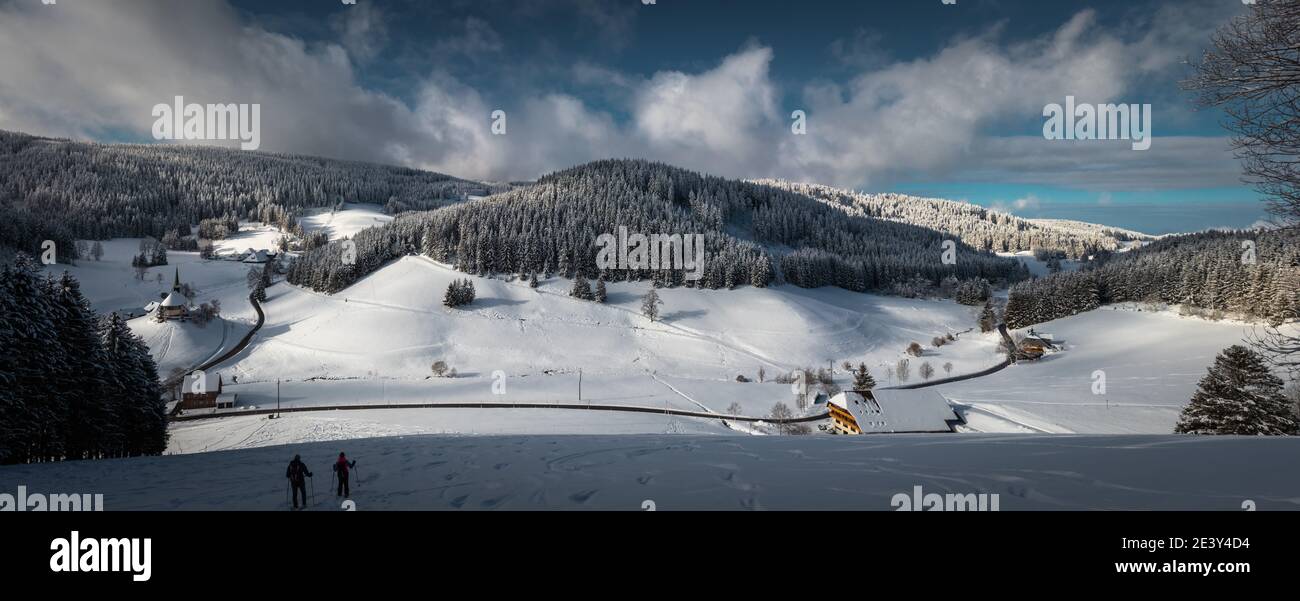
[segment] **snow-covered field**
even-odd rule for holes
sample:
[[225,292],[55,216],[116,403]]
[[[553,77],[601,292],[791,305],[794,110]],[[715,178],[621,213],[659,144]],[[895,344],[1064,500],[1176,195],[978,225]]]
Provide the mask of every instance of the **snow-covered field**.
[[240,222],[240,231],[224,239],[212,241],[213,249],[218,256],[242,258],[248,250],[273,250],[277,248],[276,244],[284,234],[277,227],[251,222]]
[[354,236],[358,232],[364,229],[385,224],[392,221],[393,217],[384,213],[382,207],[372,204],[357,203],[353,204],[345,204],[343,209],[335,211],[327,209],[316,209],[298,221],[308,235],[323,230],[331,240]]
[[[75,265],[59,265],[50,269],[52,273],[69,272],[78,279],[83,293],[96,311],[106,314],[116,311],[123,315],[138,315],[128,324],[149,346],[161,377],[168,378],[175,369],[189,370],[239,341],[256,320],[256,314],[249,303],[246,276],[250,266],[239,262],[200,259],[195,252],[168,251],[168,265],[149,268],[143,281],[135,278],[130,259],[138,252],[139,239],[116,239],[103,242],[104,254],[101,260],[83,259]],[[171,290],[178,269],[182,281],[200,290],[194,303],[217,300],[222,306],[222,317],[203,326],[177,322],[157,323],[143,310],[146,304],[159,300]]]
[[159,323],[147,316],[130,321],[130,328],[149,345],[151,355],[158,367],[159,376],[165,379],[171,377],[175,371],[187,372],[216,357],[226,350],[235,346],[252,326],[247,323],[218,319],[201,326],[195,323],[170,321]]
[[340,510],[341,504],[331,492],[328,465],[341,449],[358,462],[352,497],[357,510],[436,509],[556,509],[589,510],[793,509],[892,510],[893,495],[912,495],[918,485],[923,494],[997,494],[1000,510],[1085,509],[1184,509],[1240,511],[1248,499],[1260,510],[1300,510],[1300,479],[1278,475],[1293,473],[1300,438],[1153,436],[986,435],[903,435],[860,437],[731,437],[690,435],[544,436],[397,436],[336,443],[321,442],[199,454],[0,467],[0,490],[13,494],[19,485],[34,493],[103,493],[106,510],[287,510],[285,466],[298,453],[318,478],[312,510]]
[[[651,323],[638,311],[647,283],[610,283],[607,305],[569,298],[569,281],[554,277],[535,291],[521,281],[470,276],[478,292],[474,304],[456,310],[440,303],[449,281],[468,276],[422,257],[405,257],[335,295],[324,295],[278,282],[268,290],[267,322],[246,350],[217,368],[242,409],[274,407],[278,394],[283,407],[454,402],[584,402],[724,413],[735,403],[743,415],[765,416],[778,401],[794,406],[791,387],[771,379],[798,367],[832,368],[841,387],[851,383],[840,364],[866,362],[882,386],[900,385],[890,370],[913,340],[925,346],[925,356],[910,359],[913,384],[924,361],[935,367],[936,378],[978,371],[998,363],[996,335],[972,331],[976,309],[949,302],[865,295],[832,288],[808,290],[790,286],[720,290],[664,289],[661,320]],[[940,386],[939,390],[962,409],[970,432],[1168,433],[1215,353],[1245,337],[1249,325],[1105,308],[1038,326],[1065,341],[1065,351],[984,377]],[[656,415],[554,410],[378,409],[335,413],[294,413],[273,424],[257,416],[240,416],[175,425],[170,453],[397,434],[658,434],[678,432],[742,435],[721,422]],[[70,268],[98,311],[140,307],[170,288],[173,269],[202,290],[198,300],[219,299],[225,320],[206,327],[133,319],[132,326],[150,345],[164,377],[174,369],[192,367],[238,341],[256,319],[247,299],[246,264],[202,260],[193,253],[170,252],[171,265],[151,269],[144,283],[132,278],[129,262],[138,240],[105,242],[106,257]],[[316,227],[339,227],[331,235],[352,234],[370,218],[367,208],[353,207],[332,216],[318,211]],[[458,372],[455,378],[434,378],[429,365],[442,359]],[[1094,371],[1106,373],[1106,394],[1093,395]],[[929,340],[947,333],[958,334],[958,341],[934,349]],[[756,381],[761,367],[767,382],[736,382],[737,374]]]
[[[581,401],[724,413],[736,402],[743,415],[766,416],[778,401],[794,406],[791,386],[770,379],[797,367],[830,367],[847,386],[842,361],[867,362],[884,386],[894,382],[881,366],[894,364],[912,340],[928,346],[932,337],[971,329],[975,310],[955,303],[871,296],[836,289],[808,290],[785,286],[768,289],[741,288],[733,291],[663,290],[663,319],[654,323],[639,314],[640,298],[650,288],[648,283],[610,283],[607,305],[577,300],[567,296],[568,281],[555,278],[534,291],[521,281],[473,277],[478,297],[468,308],[446,309],[440,301],[449,281],[467,276],[425,258],[406,256],[332,297],[280,283],[268,290],[267,321],[249,348],[218,369],[243,408],[275,407],[278,381],[280,406],[471,402],[568,402]],[[372,435],[374,428],[400,428],[402,432],[547,433],[666,432],[675,427],[663,418],[583,414],[538,420],[533,412],[479,412],[474,420],[461,410],[394,412],[375,410],[352,436]],[[956,341],[912,360],[914,382],[921,363],[929,361],[941,378],[944,363],[952,363],[954,375],[996,364],[993,337],[967,331]],[[223,426],[193,429],[177,426],[171,450],[246,445],[246,440],[224,434]],[[433,378],[430,365],[442,359],[459,372],[455,378]],[[293,429],[274,441],[309,440],[317,435]],[[767,382],[736,382],[737,374],[757,381],[759,368],[766,372]],[[716,423],[697,426],[711,432],[734,432]]]
[[[1171,433],[1179,414],[1217,354],[1229,345],[1240,344],[1252,328],[1246,324],[1181,317],[1172,312],[1143,312],[1116,307],[1105,308],[1037,325],[1035,331],[1052,334],[1064,343],[1065,351],[1048,354],[1042,360],[1017,364],[989,376],[940,386],[939,391],[952,401],[973,407],[967,415],[982,421],[999,418],[1035,431],[1094,433]],[[1104,388],[1094,387],[1104,376]]]
[[[1035,258],[1032,251],[1021,251],[1017,252],[1000,252],[996,253],[998,256],[1016,259],[1026,266],[1032,276],[1039,277],[1049,276],[1050,272],[1046,262]],[[1079,267],[1079,262],[1074,260],[1066,259],[1061,259],[1061,271],[1077,271]]]
[[233,261],[203,260],[194,252],[168,251],[169,265],[148,268],[143,281],[135,279],[131,258],[138,253],[140,239],[112,239],[102,242],[104,254],[101,260],[86,259],[78,260],[76,265],[58,265],[48,269],[54,275],[66,270],[78,279],[83,293],[97,312],[104,313],[113,312],[143,314],[145,304],[159,300],[171,289],[177,268],[182,281],[199,289],[200,293],[194,301],[202,303],[215,298],[221,302],[225,317],[241,319],[255,315],[247,300],[246,274],[251,266]]

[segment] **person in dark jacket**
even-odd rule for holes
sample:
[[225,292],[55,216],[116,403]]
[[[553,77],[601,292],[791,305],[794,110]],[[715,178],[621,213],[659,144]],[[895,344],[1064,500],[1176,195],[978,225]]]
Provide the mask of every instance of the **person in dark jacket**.
[[293,508],[297,510],[299,493],[301,492],[303,508],[307,506],[306,478],[313,475],[301,460],[299,454],[295,456],[288,466],[285,477],[289,479],[293,492]]
[[349,469],[355,467],[356,461],[348,461],[344,453],[340,452],[338,459],[334,465],[334,469],[337,474],[337,479],[338,483],[336,496],[350,497],[349,478]]

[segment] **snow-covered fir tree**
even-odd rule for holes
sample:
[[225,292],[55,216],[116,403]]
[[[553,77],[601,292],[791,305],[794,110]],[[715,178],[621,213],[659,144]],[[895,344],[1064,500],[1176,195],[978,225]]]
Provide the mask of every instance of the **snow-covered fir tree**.
[[576,298],[584,300],[595,300],[589,283],[581,274],[577,274],[574,279],[570,292],[570,296]]
[[452,281],[449,285],[444,295],[443,304],[448,307],[457,307],[471,303],[475,297],[475,289],[472,281],[468,279],[458,279]]
[[167,444],[166,417],[155,365],[146,346],[117,315],[100,320],[86,302],[75,279],[64,272],[58,279],[41,274],[38,266],[25,254],[19,254],[12,265],[0,266],[0,463],[96,458],[161,453]]
[[853,390],[869,390],[875,388],[876,382],[868,368],[864,362],[860,362],[856,369],[851,372],[854,378],[853,385]]
[[994,308],[992,299],[988,299],[985,303],[979,315],[978,322],[979,328],[982,333],[990,332],[996,329],[999,322],[996,312]]
[[1282,380],[1271,373],[1263,357],[1245,346],[1234,345],[1221,352],[1200,382],[1189,404],[1185,407],[1175,428],[1175,433],[1249,435],[1293,435],[1299,433],[1296,416],[1284,394]]

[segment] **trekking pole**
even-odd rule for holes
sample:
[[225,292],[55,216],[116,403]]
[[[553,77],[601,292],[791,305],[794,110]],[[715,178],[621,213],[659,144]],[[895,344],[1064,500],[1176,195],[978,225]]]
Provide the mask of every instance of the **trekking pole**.
[[330,490],[337,490],[335,486],[335,472],[331,471],[331,481]]
[[286,493],[285,502],[287,505],[290,504],[289,491],[289,487],[290,483],[288,479],[286,479]]
[[310,476],[308,478],[311,483],[311,499],[313,503],[314,501],[314,478]]
[[352,468],[355,473],[356,471],[357,488],[360,489],[360,485],[361,479],[359,472],[360,471],[354,465]]

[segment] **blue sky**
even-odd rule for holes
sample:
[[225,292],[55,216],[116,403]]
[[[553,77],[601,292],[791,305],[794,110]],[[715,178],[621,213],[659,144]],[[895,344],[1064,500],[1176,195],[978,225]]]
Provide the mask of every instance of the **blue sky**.
[[[1183,59],[1198,53],[1214,30],[1244,9],[1226,0],[1071,1],[1067,0],[845,1],[620,0],[357,0],[356,6],[318,0],[61,0],[51,7],[24,0],[0,1],[0,128],[94,140],[150,142],[151,106],[180,94],[195,102],[249,102],[263,105],[262,149],[402,164],[480,179],[524,179],[600,157],[645,157],[730,177],[781,177],[876,191],[894,191],[967,200],[1029,216],[1085,219],[1157,233],[1252,224],[1265,214],[1258,196],[1242,183],[1216,112],[1195,112],[1177,83],[1189,73]],[[1082,102],[1151,103],[1154,139],[1149,151],[1133,151],[1125,142],[1044,140],[1042,108],[1071,94]],[[508,114],[508,134],[492,136],[489,114],[498,108]],[[795,136],[788,125],[794,109],[807,114],[807,135]]]

